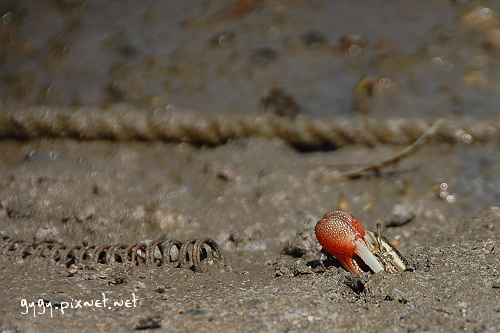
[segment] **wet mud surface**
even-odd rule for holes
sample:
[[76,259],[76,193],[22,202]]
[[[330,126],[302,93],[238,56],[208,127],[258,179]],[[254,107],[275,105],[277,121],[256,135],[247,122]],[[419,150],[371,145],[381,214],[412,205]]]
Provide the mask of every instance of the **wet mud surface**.
[[[155,329],[162,331],[181,330],[212,331],[216,329],[227,331],[364,331],[370,332],[391,331],[423,331],[444,332],[465,330],[487,332],[498,331],[500,304],[498,292],[499,258],[492,241],[478,242],[464,241],[448,246],[416,247],[406,255],[415,263],[415,271],[394,274],[378,273],[355,276],[341,269],[330,266],[328,272],[319,274],[304,272],[291,276],[273,278],[273,268],[263,263],[249,262],[239,265],[243,270],[212,270],[203,274],[196,274],[188,270],[138,269],[126,272],[81,271],[70,277],[62,270],[49,265],[26,265],[18,271],[5,263],[1,273],[4,304],[2,324],[4,328],[20,331],[106,331],[110,329],[124,331]],[[65,312],[54,309],[51,316],[48,309],[42,314],[42,307],[22,307],[14,295],[40,298],[58,308],[66,302]],[[78,302],[105,301],[103,308],[89,306],[77,307]],[[116,305],[114,301],[132,301],[129,308]]]
[[[55,310],[53,316],[39,314],[34,319],[32,311],[28,315],[12,314],[4,323],[18,326],[23,332],[49,327],[56,330],[90,330],[109,329],[132,330],[154,324],[168,331],[173,329],[209,331],[218,328],[227,331],[249,330],[254,331],[302,331],[306,329],[316,331],[332,330],[345,331],[459,331],[463,330],[494,331],[498,329],[498,290],[494,289],[498,276],[498,255],[492,254],[492,242],[462,242],[459,246],[424,248],[418,248],[410,254],[410,258],[418,263],[416,271],[394,275],[382,274],[355,277],[342,270],[333,268],[325,274],[302,274],[292,278],[270,278],[272,270],[261,264],[246,264],[246,273],[213,271],[206,275],[195,275],[191,272],[152,270],[129,274],[123,284],[111,287],[102,276],[92,279],[76,276],[69,278],[54,269],[28,267],[24,275],[10,281],[11,293],[24,292],[32,274],[39,276],[36,284],[30,286],[31,294],[57,305],[66,302],[76,304],[76,296],[84,301],[103,299],[102,292],[112,301],[138,297],[137,307],[112,309],[86,308],[67,309],[65,314]],[[441,259],[443,251],[452,256],[453,260]],[[7,307],[20,307],[8,301]]]
[[[76,141],[71,139],[46,138],[27,141],[3,140],[0,148],[7,163],[2,164],[0,225],[2,233],[16,239],[39,242],[53,241],[69,245],[94,244],[129,244],[167,239],[213,238],[220,244],[226,258],[226,269],[209,266],[206,273],[196,273],[186,268],[169,268],[141,265],[131,268],[124,264],[59,266],[49,259],[2,257],[1,286],[2,299],[8,300],[1,309],[2,327],[22,332],[48,329],[69,331],[118,329],[130,331],[145,328],[193,330],[256,331],[325,331],[454,331],[459,330],[494,331],[498,329],[500,316],[498,250],[495,243],[499,236],[500,208],[494,206],[498,162],[497,145],[453,145],[434,143],[378,175],[354,180],[331,181],[316,170],[324,168],[348,169],[359,164],[374,162],[396,153],[400,147],[346,147],[336,151],[302,153],[281,142],[255,138],[211,148],[195,147],[184,144],[157,142]],[[378,220],[384,225],[383,232],[413,264],[411,271],[395,274],[364,274],[357,277],[347,272],[335,261],[327,262],[326,273],[319,265],[318,245],[311,230],[324,213],[337,208],[341,191],[350,211],[373,231]],[[138,297],[137,307],[77,308],[34,316],[21,306],[22,299],[36,302],[40,298],[55,305],[76,300],[102,299],[103,292],[111,301]],[[462,155],[473,156],[469,161],[490,160],[483,168],[462,160]]]
[[492,1],[445,0],[409,1],[357,1],[346,3],[335,1],[185,1],[178,3],[151,0],[138,4],[133,1],[68,1],[4,0],[0,5],[1,77],[0,100],[4,106],[63,105],[95,105],[106,106],[122,102],[147,107],[164,107],[170,104],[197,110],[210,111],[223,109],[256,112],[260,102],[272,88],[281,88],[291,96],[304,112],[317,116],[373,113],[379,116],[425,116],[457,114],[494,116],[498,105],[500,32],[498,17],[499,3]]
[[[483,142],[472,132],[456,131],[457,140],[432,139],[415,153],[397,163],[357,179],[335,179],[332,175],[389,158],[406,147],[378,142],[357,144],[356,137],[341,147],[325,146],[300,147],[278,136],[236,136],[217,142],[190,139],[148,136],[119,126],[113,108],[135,110],[191,110],[190,119],[209,114],[262,116],[270,125],[324,117],[372,117],[382,122],[389,117],[435,120],[436,115],[454,119],[497,119],[500,36],[497,1],[313,1],[186,1],[182,2],[50,1],[6,1],[0,2],[0,112],[45,136],[8,136],[17,131],[4,128],[0,146],[0,235],[30,243],[59,243],[71,246],[150,244],[169,239],[213,238],[223,249],[226,267],[207,265],[201,274],[190,269],[140,264],[130,267],[124,263],[90,263],[77,260],[68,266],[39,255],[17,257],[0,243],[0,332],[192,331],[319,332],[496,332],[500,330],[500,206],[500,149],[495,126]],[[413,264],[406,272],[351,275],[332,259],[325,261],[326,272],[319,263],[321,253],[312,229],[324,214],[339,207],[350,212],[372,231],[380,221],[383,233]],[[92,128],[105,133],[116,124],[116,133],[93,140],[63,137],[43,121],[31,124],[22,111],[41,106],[87,106],[104,113],[91,127],[80,113],[81,131]]]

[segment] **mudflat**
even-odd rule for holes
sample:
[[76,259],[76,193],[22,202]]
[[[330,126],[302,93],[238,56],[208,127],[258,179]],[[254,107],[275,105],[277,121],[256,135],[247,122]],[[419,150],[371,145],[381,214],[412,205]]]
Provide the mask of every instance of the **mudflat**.
[[[178,3],[154,1],[6,1],[0,3],[0,151],[0,332],[190,331],[349,332],[496,332],[500,330],[500,261],[497,241],[500,236],[500,168],[498,106],[499,4],[474,1],[331,1],[183,1]],[[405,272],[352,275],[331,257],[320,266],[320,248],[312,230],[325,213],[341,208],[350,212],[371,231],[381,222],[382,232],[412,264]],[[350,180],[337,175],[391,158],[413,142],[439,118],[445,119],[441,128],[423,147],[401,160]],[[219,244],[225,263],[219,266],[206,245],[196,254],[194,241],[187,248],[187,263],[176,265],[183,255],[181,243],[208,238]],[[171,261],[158,262],[158,247],[148,252],[148,245],[173,243]],[[60,255],[83,248],[90,257]],[[132,258],[132,263],[111,259],[115,253]],[[199,253],[200,270],[191,264]]]

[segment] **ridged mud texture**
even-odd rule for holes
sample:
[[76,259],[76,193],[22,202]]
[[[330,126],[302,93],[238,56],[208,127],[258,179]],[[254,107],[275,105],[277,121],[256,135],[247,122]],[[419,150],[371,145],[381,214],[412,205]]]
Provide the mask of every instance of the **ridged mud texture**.
[[[366,117],[350,118],[311,118],[300,114],[295,120],[275,116],[271,114],[250,115],[234,114],[230,115],[219,113],[202,114],[190,111],[179,110],[173,107],[153,110],[140,110],[125,106],[116,106],[105,110],[91,107],[72,108],[66,107],[44,107],[13,111],[4,110],[0,114],[0,138],[33,138],[42,136],[65,137],[72,137],[80,139],[149,140],[160,140],[212,145],[222,144],[232,139],[239,139],[254,136],[264,137],[272,139],[277,137],[295,146],[311,148],[328,146],[337,147],[353,144],[363,145],[386,144],[410,144],[427,130],[434,120],[417,118],[409,119],[398,118],[380,119]],[[499,119],[478,120],[473,118],[449,117],[445,121],[432,140],[470,143],[474,141],[489,142],[498,138],[500,127]]]

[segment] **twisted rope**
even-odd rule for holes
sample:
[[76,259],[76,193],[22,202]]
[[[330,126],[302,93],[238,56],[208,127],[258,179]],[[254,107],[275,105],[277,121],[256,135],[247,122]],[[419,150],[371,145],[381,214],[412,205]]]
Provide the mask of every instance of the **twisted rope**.
[[[219,145],[233,139],[239,139],[255,136],[270,138],[279,138],[293,145],[313,148],[328,145],[336,147],[352,144],[371,146],[378,143],[407,145],[419,138],[432,124],[434,120],[401,118],[381,119],[361,117],[349,118],[313,118],[302,115],[293,120],[268,113],[257,115],[240,115],[202,114],[178,110],[172,107],[154,110],[138,110],[122,106],[104,110],[90,107],[75,108],[65,107],[45,107],[14,111],[0,111],[0,138],[31,138],[43,136],[70,137],[81,139],[150,140],[160,140],[198,144]],[[432,139],[447,142],[491,142],[499,137],[500,119],[479,120],[474,118],[447,118]]]

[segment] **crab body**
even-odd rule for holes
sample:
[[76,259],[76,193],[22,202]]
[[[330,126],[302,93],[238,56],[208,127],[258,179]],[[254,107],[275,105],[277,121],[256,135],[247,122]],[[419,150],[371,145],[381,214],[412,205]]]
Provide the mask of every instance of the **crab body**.
[[318,222],[315,229],[316,236],[323,249],[338,259],[345,269],[354,274],[358,274],[362,272],[370,270],[376,273],[383,270],[390,273],[399,271],[403,271],[408,267],[408,262],[394,246],[384,237],[380,234],[380,225],[378,225],[378,234],[366,230],[359,220],[347,212],[341,211],[333,211],[324,215],[321,221]]

